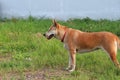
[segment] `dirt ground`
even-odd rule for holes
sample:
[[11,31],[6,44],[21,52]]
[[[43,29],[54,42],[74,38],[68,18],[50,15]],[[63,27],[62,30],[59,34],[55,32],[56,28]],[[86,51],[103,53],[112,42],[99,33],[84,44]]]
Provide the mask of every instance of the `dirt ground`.
[[49,69],[42,69],[44,70],[32,71],[28,71],[20,73],[16,72],[11,72],[5,75],[4,77],[0,76],[0,80],[51,80],[56,79],[54,80],[61,79],[61,77],[64,77],[70,74],[69,72],[63,70],[59,70],[55,69],[57,70]]

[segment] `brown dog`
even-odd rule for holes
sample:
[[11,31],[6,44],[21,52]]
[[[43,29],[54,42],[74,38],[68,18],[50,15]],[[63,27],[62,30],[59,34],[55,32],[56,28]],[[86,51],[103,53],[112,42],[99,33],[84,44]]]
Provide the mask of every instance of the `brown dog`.
[[120,66],[118,60],[116,59],[117,51],[118,46],[120,49],[120,42],[119,38],[115,35],[109,32],[90,32],[92,33],[87,32],[83,32],[79,30],[71,29],[73,28],[68,28],[59,24],[58,24],[54,19],[53,24],[50,28],[44,35],[47,39],[52,39],[50,38],[54,37],[58,39],[62,41],[60,42],[63,42],[65,47],[69,52],[69,64],[67,70],[72,71],[76,70],[75,69],[76,61],[76,52],[81,52],[79,53],[85,52],[94,51],[92,50],[102,49],[106,51],[109,55],[111,59],[114,63],[116,66],[120,68]]

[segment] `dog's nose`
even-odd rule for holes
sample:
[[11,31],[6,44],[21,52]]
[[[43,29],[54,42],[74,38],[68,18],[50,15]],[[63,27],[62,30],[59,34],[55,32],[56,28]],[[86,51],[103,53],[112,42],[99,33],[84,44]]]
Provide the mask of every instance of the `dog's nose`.
[[43,36],[46,36],[44,33]]

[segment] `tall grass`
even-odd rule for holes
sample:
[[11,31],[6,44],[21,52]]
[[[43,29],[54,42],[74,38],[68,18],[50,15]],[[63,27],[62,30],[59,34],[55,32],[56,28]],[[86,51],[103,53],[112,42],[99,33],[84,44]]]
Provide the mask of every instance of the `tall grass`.
[[[29,19],[18,19],[12,18],[14,19],[8,19],[0,20],[0,75],[5,75],[9,72],[22,72],[31,70],[33,71],[41,69],[46,68],[60,69],[66,67],[68,63],[68,55],[67,51],[63,48],[63,44],[58,40],[54,39],[48,40],[42,36],[40,35],[47,31],[52,22],[50,19],[38,19],[31,17],[27,18]],[[84,54],[82,55],[78,53],[77,56],[77,68],[75,72],[71,73],[69,77],[67,76],[66,76],[62,78],[58,77],[63,80],[84,80],[89,80],[87,79],[94,80],[116,80],[120,79],[120,71],[114,66],[110,60],[110,59],[103,51],[99,50],[99,51],[92,52],[88,54]],[[120,20],[113,21],[107,20],[94,20],[87,18],[83,19],[71,19],[67,21],[57,21],[61,24],[72,28],[77,29],[84,31],[91,32],[96,31],[94,32],[101,31],[107,31],[112,32],[117,35],[120,36],[120,31],[119,33],[120,27]],[[118,58],[120,62],[120,54],[120,52],[118,52]]]

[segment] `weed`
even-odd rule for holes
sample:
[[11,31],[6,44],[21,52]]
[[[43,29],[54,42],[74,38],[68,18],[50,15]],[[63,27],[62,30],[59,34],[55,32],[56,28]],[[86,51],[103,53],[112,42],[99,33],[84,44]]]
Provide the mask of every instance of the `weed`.
[[[27,19],[15,19],[17,18],[9,19],[3,19],[5,20],[0,19],[0,59],[1,57],[0,64],[0,75],[2,75],[2,76],[6,75],[10,72],[16,72],[20,73],[29,70],[35,71],[43,68],[47,68],[60,69],[65,67],[68,63],[68,55],[67,51],[63,48],[63,44],[58,40],[54,39],[48,40],[41,35],[45,32],[46,32],[52,23],[51,19],[47,19],[41,18],[43,19],[36,19],[31,16]],[[109,58],[103,51],[99,50],[99,51],[92,52],[88,54],[82,54],[84,55],[77,54],[77,71],[74,72],[68,75],[64,75],[63,77],[53,77],[54,80],[58,79],[61,80],[89,80],[87,79],[94,80],[105,80],[107,79],[112,80],[116,80],[120,79],[120,73],[112,63]],[[86,19],[71,19],[65,22],[66,21],[57,21],[61,24],[72,28],[77,29],[84,31],[91,32],[96,31],[94,32],[103,31],[107,31],[112,32],[117,35],[120,36],[120,31],[119,33],[120,27],[120,20],[113,21],[107,20],[93,20],[89,18],[84,18]],[[22,79],[26,79],[25,78],[22,73],[21,75],[20,75]],[[118,58],[120,61],[120,54],[118,54]],[[10,80],[15,80],[16,78],[14,77]],[[6,76],[2,78],[7,80]],[[119,50],[118,53],[120,52]]]

